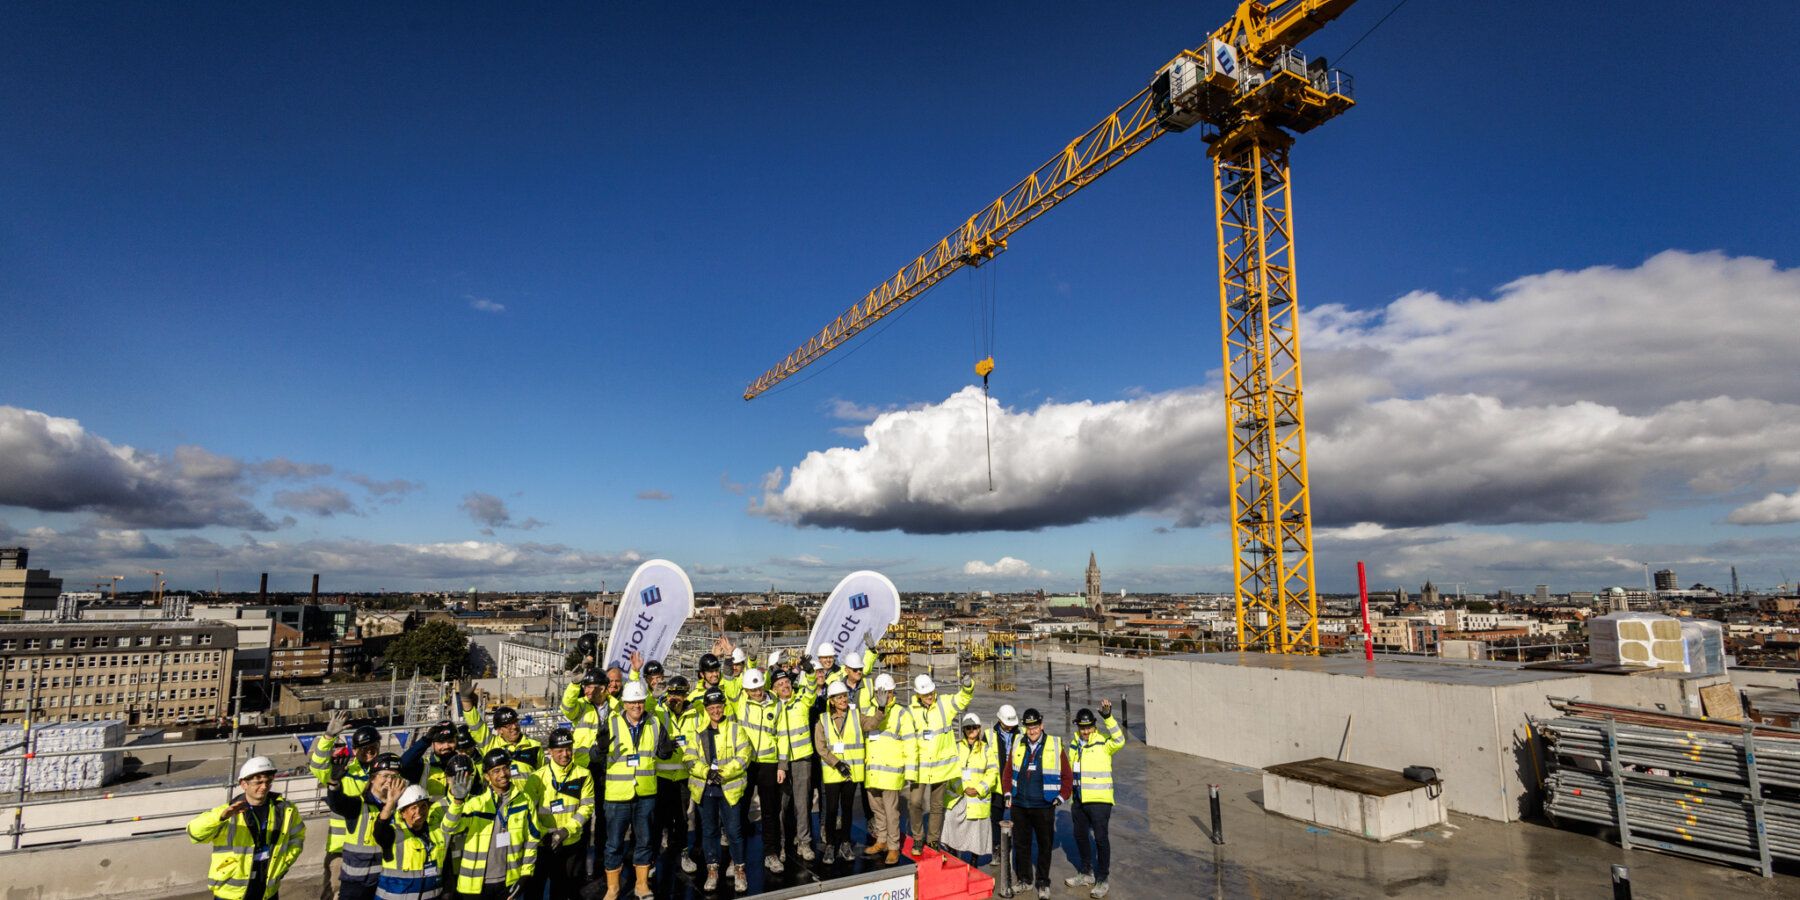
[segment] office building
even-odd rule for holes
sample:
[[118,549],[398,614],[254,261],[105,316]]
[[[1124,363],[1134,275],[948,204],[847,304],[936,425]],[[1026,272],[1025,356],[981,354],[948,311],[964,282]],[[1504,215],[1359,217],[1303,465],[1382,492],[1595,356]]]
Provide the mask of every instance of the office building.
[[145,620],[126,622],[49,621],[0,623],[0,725],[23,722],[29,709],[35,709],[34,723],[122,719],[134,726],[172,726],[213,721],[228,714],[236,632],[227,625],[206,622]]

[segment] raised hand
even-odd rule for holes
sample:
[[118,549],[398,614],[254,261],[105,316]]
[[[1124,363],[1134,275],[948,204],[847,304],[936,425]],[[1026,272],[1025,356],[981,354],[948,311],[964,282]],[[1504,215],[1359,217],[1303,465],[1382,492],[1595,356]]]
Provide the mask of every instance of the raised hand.
[[641,651],[635,651],[630,655],[629,662],[631,671],[637,672],[642,670],[644,662],[644,658]]
[[228,821],[249,808],[247,800],[240,798],[231,804],[225,809],[220,812],[219,817],[220,821]]
[[345,775],[353,757],[346,755],[334,755],[331,760],[330,771],[330,780],[333,785],[340,783]]
[[1102,701],[1100,709],[1102,717],[1110,717],[1113,705],[1111,700],[1107,699]]
[[449,780],[448,788],[451,796],[458,801],[466,800],[469,795],[472,784],[472,774],[465,772],[452,776]]
[[332,710],[329,716],[324,733],[324,735],[334,740],[340,736],[346,728],[349,716],[348,710]]

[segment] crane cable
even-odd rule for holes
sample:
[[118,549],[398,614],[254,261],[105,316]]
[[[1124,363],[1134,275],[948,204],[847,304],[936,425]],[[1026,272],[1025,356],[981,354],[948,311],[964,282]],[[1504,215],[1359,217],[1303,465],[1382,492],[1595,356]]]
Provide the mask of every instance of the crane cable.
[[[973,340],[978,361],[974,369],[982,378],[984,434],[987,458],[988,490],[994,492],[991,429],[989,418],[989,376],[994,369],[993,350],[995,327],[997,272],[990,270],[985,282],[979,268],[971,272],[969,277]],[[988,265],[994,265],[995,259],[989,258]]]

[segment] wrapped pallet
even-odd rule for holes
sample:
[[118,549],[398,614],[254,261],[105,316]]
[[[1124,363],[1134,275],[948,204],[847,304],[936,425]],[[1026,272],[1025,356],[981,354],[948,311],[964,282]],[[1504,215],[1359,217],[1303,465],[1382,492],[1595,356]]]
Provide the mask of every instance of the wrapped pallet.
[[[57,723],[35,726],[30,730],[29,751],[34,754],[56,754],[71,753],[75,755],[41,755],[27,761],[14,752],[0,759],[0,792],[17,792],[22,788],[28,793],[96,789],[116,780],[122,772],[123,752],[80,753],[84,751],[123,747],[128,727],[122,719],[96,722]],[[0,747],[19,743],[24,736],[21,726],[0,726]]]
[[1688,671],[1695,674],[1712,675],[1726,674],[1724,627],[1721,622],[1708,619],[1684,618],[1680,620],[1687,655]]
[[1620,612],[1594,618],[1588,624],[1591,658],[1594,662],[1612,665],[1632,665],[1657,667],[1676,672],[1688,672],[1687,647],[1680,621],[1670,616],[1645,612]]

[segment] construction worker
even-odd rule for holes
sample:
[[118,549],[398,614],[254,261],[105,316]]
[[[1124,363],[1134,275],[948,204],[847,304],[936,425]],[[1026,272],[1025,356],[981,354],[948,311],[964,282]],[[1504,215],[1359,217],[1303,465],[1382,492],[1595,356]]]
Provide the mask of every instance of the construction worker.
[[468,772],[453,776],[449,783],[450,799],[444,822],[445,835],[461,835],[462,845],[457,861],[454,889],[457,896],[469,900],[521,900],[535,871],[540,843],[555,851],[567,835],[539,814],[536,804],[512,779],[513,756],[497,746],[487,751],[481,760],[485,789],[472,794],[473,778]]
[[822,680],[831,681],[841,680],[841,673],[836,662],[837,651],[834,645],[828,641],[821,641],[816,646],[813,653],[815,664],[815,671],[823,671]]
[[[413,784],[394,794],[384,803],[373,828],[373,836],[381,851],[382,865],[376,895],[377,900],[437,900],[443,896],[442,873],[445,866],[448,842],[442,832],[446,806],[435,801],[425,787]],[[393,821],[397,815],[401,824],[397,828]]]
[[[751,747],[747,771],[748,784],[755,792],[760,805],[765,869],[770,875],[783,872],[781,841],[779,788],[785,775],[777,766],[777,720],[780,714],[777,699],[767,691],[764,671],[752,668],[744,672],[741,679],[744,692],[738,699],[736,715]],[[741,817],[740,834],[749,834],[749,803],[739,805]]]
[[608,680],[601,670],[590,668],[582,677],[566,686],[561,699],[560,712],[571,724],[576,752],[588,753],[595,742],[600,722],[614,711],[610,698]]
[[[382,736],[375,727],[364,725],[354,730],[350,740],[352,759],[340,774],[344,793],[358,797],[367,787],[371,775],[369,768],[380,751]],[[322,786],[328,786],[333,776],[332,759],[337,740],[346,728],[349,714],[347,710],[335,710],[330,713],[323,735],[314,741],[309,757],[309,770]],[[330,815],[321,895],[322,900],[337,900],[342,862],[341,850],[347,836],[347,825],[341,816]]]
[[[1086,707],[1078,711],[1075,718],[1076,734],[1071,740],[1067,752],[1075,779],[1071,814],[1079,860],[1077,873],[1065,879],[1065,885],[1071,887],[1093,885],[1089,897],[1099,900],[1107,895],[1110,860],[1109,822],[1114,802],[1112,757],[1125,743],[1124,732],[1113,719],[1111,700],[1102,701],[1099,719]],[[1096,725],[1104,725],[1104,734],[1097,729]]]
[[676,675],[665,681],[663,700],[653,708],[665,732],[673,736],[676,746],[668,758],[656,760],[658,787],[651,842],[653,847],[664,845],[676,854],[684,872],[691,874],[697,870],[697,861],[689,852],[689,823],[691,802],[686,789],[688,775],[687,734],[692,731],[700,714],[698,709],[688,704],[689,683],[684,676]]
[[471,685],[466,695],[467,703],[463,712],[464,720],[486,761],[486,754],[495,749],[505,750],[511,758],[512,779],[521,784],[543,764],[543,746],[539,741],[524,735],[519,714],[510,706],[497,706],[492,713],[492,729],[484,720],[480,712],[478,690]]
[[694,721],[694,730],[686,735],[690,797],[699,808],[701,828],[700,843],[709,868],[703,890],[712,891],[718,888],[721,864],[719,838],[722,829],[729,845],[730,855],[724,862],[730,866],[735,890],[740,893],[747,891],[747,877],[744,869],[743,840],[739,828],[738,805],[742,802],[748,783],[744,768],[751,752],[747,735],[737,719],[726,716],[726,696],[722,689],[713,686],[701,696],[705,717]]
[[[708,684],[715,684],[722,690],[733,707],[743,692],[741,681],[744,674],[747,655],[743,649],[735,646],[728,638],[721,636],[715,643],[713,650],[714,671],[720,672],[713,682],[707,682],[705,678],[705,667],[702,668],[702,688]],[[722,671],[723,663],[718,654],[723,654],[731,666],[730,671]],[[706,658],[702,656],[703,664]]]
[[895,695],[895,681],[884,672],[875,679],[872,706],[865,721],[868,751],[865,769],[865,782],[872,809],[869,819],[870,845],[863,851],[870,857],[886,854],[884,862],[889,865],[897,863],[902,844],[899,828],[899,804],[906,785],[908,769],[914,765],[914,742],[901,739],[898,729],[902,712]]
[[447,766],[450,759],[456,755],[457,733],[455,727],[448,722],[442,722],[429,729],[422,740],[416,740],[401,756],[400,774],[407,782],[420,785],[434,798],[441,798],[447,795]]
[[[1011,704],[1003,704],[997,711],[997,720],[990,736],[997,760],[1009,760],[1013,743],[1020,733],[1018,712]],[[994,854],[991,864],[995,866],[1005,865],[1008,861],[1000,859],[999,853],[1001,842],[1001,821],[1009,814],[997,777],[993,786],[990,819],[991,842]]]
[[1014,740],[1011,754],[1002,762],[1001,783],[1011,809],[1014,836],[1013,863],[1017,884],[1016,893],[1035,885],[1039,900],[1049,898],[1049,869],[1054,841],[1056,810],[1071,794],[1073,776],[1068,757],[1058,738],[1045,734],[1041,712],[1029,707],[1022,716],[1024,735]]
[[271,760],[261,756],[250,758],[240,768],[237,779],[242,793],[231,802],[201,813],[185,826],[192,842],[213,844],[208,874],[208,887],[215,900],[276,900],[284,876],[304,850],[306,830],[297,807],[273,791],[276,769]]
[[374,897],[382,866],[380,849],[374,838],[373,827],[383,806],[390,797],[397,797],[407,783],[401,774],[401,758],[392,753],[380,753],[367,768],[371,775],[366,786],[354,795],[346,792],[344,774],[351,761],[345,757],[333,758],[331,777],[327,785],[326,804],[334,816],[346,823],[346,838],[341,848],[338,896],[343,900],[370,900]]
[[961,737],[956,744],[957,762],[947,792],[943,841],[952,854],[960,858],[967,853],[972,864],[979,863],[979,858],[993,852],[991,834],[986,820],[990,818],[992,793],[1000,780],[996,746],[985,737],[980,717],[974,713],[964,713],[961,722]]
[[960,689],[954,696],[940,697],[931,675],[921,674],[914,679],[914,700],[906,705],[898,723],[898,736],[913,746],[912,762],[907,771],[908,790],[907,802],[915,852],[928,845],[940,851],[944,815],[946,785],[954,778],[957,759],[956,723],[973,698],[974,675],[964,673]]
[[[776,702],[775,734],[777,778],[777,807],[781,818],[778,830],[765,832],[764,840],[765,852],[769,846],[772,835],[779,835],[782,851],[790,847],[800,859],[809,862],[815,859],[811,811],[815,756],[811,732],[814,698],[811,686],[803,683],[796,690],[797,674],[787,669],[774,669],[770,677]],[[768,815],[765,808],[764,821],[766,826]]]
[[[536,806],[541,821],[549,821],[566,834],[560,847],[541,850],[536,870],[537,884],[548,888],[550,897],[574,897],[586,879],[586,847],[581,841],[595,810],[596,791],[587,753],[575,751],[572,729],[557,728],[548,737],[546,748],[547,762],[525,781],[524,790]],[[542,893],[534,888],[529,895],[536,897]]]
[[735,680],[728,683],[723,676],[721,660],[715,653],[706,653],[701,656],[697,668],[699,679],[689,695],[689,703],[697,708],[703,707],[703,695],[707,690],[717,688],[727,696],[728,714],[735,715],[736,704],[732,701],[736,692],[741,690],[741,683]]
[[618,900],[623,863],[627,827],[636,837],[633,858],[637,898],[641,900],[653,896],[649,870],[656,853],[651,828],[658,788],[657,760],[672,757],[676,746],[672,736],[663,727],[660,720],[647,714],[648,689],[642,681],[631,681],[623,686],[621,710],[610,717],[600,734],[595,753],[603,755],[605,820],[607,828],[604,863],[608,888],[603,900]]
[[[821,764],[821,829],[825,838],[821,862],[830,866],[840,858],[846,861],[852,859],[853,850],[850,839],[856,798],[862,791],[866,769],[865,718],[861,710],[851,707],[849,687],[841,679],[826,687],[827,709],[813,726],[813,745]],[[879,717],[871,714],[866,721],[879,725]]]

